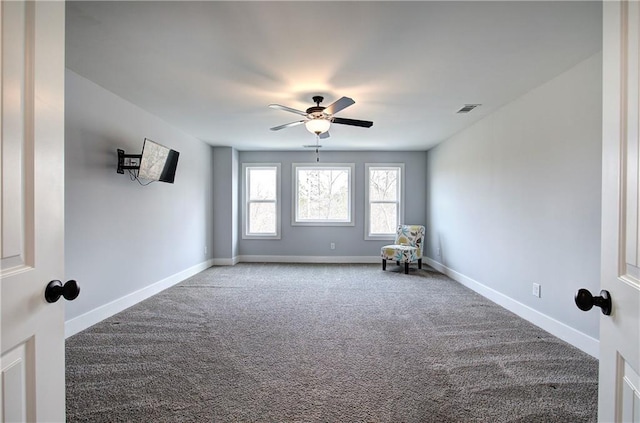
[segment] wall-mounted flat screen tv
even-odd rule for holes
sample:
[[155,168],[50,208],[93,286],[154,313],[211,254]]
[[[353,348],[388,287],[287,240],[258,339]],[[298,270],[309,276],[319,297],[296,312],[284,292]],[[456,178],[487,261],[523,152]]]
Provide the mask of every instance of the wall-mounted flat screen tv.
[[149,139],[145,139],[141,156],[140,167],[138,173],[138,177],[147,180],[174,183],[175,175],[179,156],[179,152],[168,148]]

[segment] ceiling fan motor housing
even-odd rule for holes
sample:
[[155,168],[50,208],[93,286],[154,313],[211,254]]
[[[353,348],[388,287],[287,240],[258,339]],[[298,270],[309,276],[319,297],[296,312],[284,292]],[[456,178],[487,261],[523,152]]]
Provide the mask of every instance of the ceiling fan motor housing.
[[316,104],[316,106],[309,107],[306,111],[308,115],[312,118],[319,118],[323,116],[322,112],[324,111],[325,107],[320,106],[320,103],[325,99],[321,96],[313,96],[312,99]]
[[322,113],[325,108],[325,107],[318,106],[314,106],[312,107],[311,107],[306,110],[307,114],[312,115],[318,114],[322,114]]

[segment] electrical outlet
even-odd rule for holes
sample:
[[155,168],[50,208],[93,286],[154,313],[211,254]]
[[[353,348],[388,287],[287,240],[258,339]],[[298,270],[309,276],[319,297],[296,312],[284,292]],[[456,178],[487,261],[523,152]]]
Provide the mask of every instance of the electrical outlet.
[[537,297],[540,298],[541,296],[541,288],[540,284],[534,283],[533,284],[533,289],[532,294]]
[[204,249],[204,253],[206,256],[207,252],[207,247],[205,244]]
[[437,249],[436,253],[437,257],[440,257],[441,253],[440,247],[437,247]]
[[331,250],[335,250],[335,243],[333,242],[330,243],[330,248]]

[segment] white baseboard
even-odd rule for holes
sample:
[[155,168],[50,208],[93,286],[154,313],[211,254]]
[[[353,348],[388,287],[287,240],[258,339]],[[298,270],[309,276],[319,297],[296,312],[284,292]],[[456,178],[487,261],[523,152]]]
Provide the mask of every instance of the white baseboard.
[[212,265],[215,266],[231,266],[236,264],[240,262],[240,256],[236,256],[232,258],[216,258],[212,259]]
[[381,262],[381,258],[378,256],[301,256],[279,255],[242,255],[238,257],[240,262],[250,262],[291,263],[345,263],[364,264],[377,263]]
[[435,269],[439,271],[490,300],[561,339],[595,358],[599,358],[599,341],[555,319],[540,312],[470,278],[449,268],[442,264],[430,258],[424,257],[425,262]]
[[99,322],[120,312],[162,291],[204,270],[212,266],[214,260],[207,260],[150,285],[146,287],[99,307],[65,322],[65,339],[88,328]]

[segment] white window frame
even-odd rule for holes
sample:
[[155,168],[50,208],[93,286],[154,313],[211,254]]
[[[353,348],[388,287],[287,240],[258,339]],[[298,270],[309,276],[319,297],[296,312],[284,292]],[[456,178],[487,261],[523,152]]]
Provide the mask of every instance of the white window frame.
[[[321,164],[307,163],[292,163],[292,195],[293,199],[292,204],[292,226],[355,226],[355,203],[354,199],[355,193],[355,163],[325,163]],[[349,203],[348,206],[349,216],[347,220],[316,220],[298,219],[298,169],[304,169],[306,168],[332,170],[348,170],[348,184],[349,190],[348,199]]]
[[[371,234],[370,228],[371,204],[376,203],[392,203],[396,204],[398,220],[396,226],[404,223],[404,211],[405,185],[404,181],[405,167],[404,163],[365,163],[365,240],[395,240],[395,231],[391,234]],[[398,184],[399,184],[397,191],[399,198],[395,201],[380,201],[382,200],[371,201],[369,197],[370,189],[370,180],[371,170],[399,170]]]
[[[243,228],[242,235],[242,239],[281,239],[281,163],[242,163],[242,176],[243,180],[242,187],[242,196],[243,200],[242,207],[242,224]],[[249,170],[254,169],[273,169],[276,168],[276,196],[275,200],[250,200],[249,195],[249,182],[250,184]],[[249,216],[248,212],[250,203],[274,203],[276,214],[276,232],[265,234],[249,232]]]

